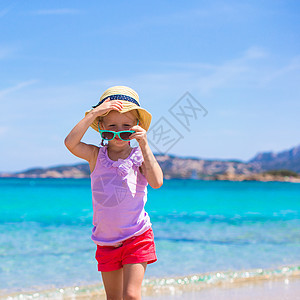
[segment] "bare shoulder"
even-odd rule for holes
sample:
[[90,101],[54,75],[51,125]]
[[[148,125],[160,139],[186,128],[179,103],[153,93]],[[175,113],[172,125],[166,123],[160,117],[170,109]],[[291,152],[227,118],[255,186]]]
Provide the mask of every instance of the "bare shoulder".
[[96,146],[91,144],[87,144],[83,142],[80,142],[71,148],[66,145],[69,151],[76,156],[85,160],[89,162],[92,160],[96,153],[98,154],[98,149],[100,148]]

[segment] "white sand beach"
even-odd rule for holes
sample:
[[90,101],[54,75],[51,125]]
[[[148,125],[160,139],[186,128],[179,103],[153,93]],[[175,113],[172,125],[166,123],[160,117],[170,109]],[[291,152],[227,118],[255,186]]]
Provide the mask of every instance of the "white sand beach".
[[[269,299],[276,300],[293,300],[300,299],[300,271],[298,266],[286,267],[270,270],[253,270],[246,270],[238,272],[219,272],[206,274],[192,275],[186,277],[168,278],[159,278],[145,279],[143,283],[142,292],[142,299],[147,300],[165,300],[172,299],[195,300],[197,299],[206,300],[216,299],[221,300],[250,300],[254,299],[265,300]],[[87,300],[106,299],[103,286],[100,282],[99,284],[79,287],[75,286],[29,293],[0,294],[0,299],[12,300],[19,299],[25,300],[28,299],[66,299]]]

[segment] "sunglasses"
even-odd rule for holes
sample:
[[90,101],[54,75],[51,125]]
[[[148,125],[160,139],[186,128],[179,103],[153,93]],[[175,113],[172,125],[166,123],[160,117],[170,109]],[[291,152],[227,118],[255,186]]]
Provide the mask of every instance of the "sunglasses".
[[[136,131],[132,130],[128,130],[115,132],[116,131],[105,130],[101,130],[99,124],[100,124],[100,120],[98,123],[98,129],[100,133],[101,138],[105,140],[112,140],[115,138],[116,134],[121,140],[126,141],[130,141],[129,136]],[[138,119],[137,125],[139,124],[139,120]]]

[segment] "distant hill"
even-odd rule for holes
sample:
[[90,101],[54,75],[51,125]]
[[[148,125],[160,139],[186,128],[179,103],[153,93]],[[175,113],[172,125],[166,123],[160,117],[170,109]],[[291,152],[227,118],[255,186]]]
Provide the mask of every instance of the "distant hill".
[[258,167],[265,171],[270,170],[281,169],[285,169],[293,171],[299,174],[300,172],[300,145],[293,148],[278,153],[270,152],[264,152],[258,153],[255,157],[250,160],[249,159],[249,163],[256,164],[258,165]]
[[[208,160],[191,157],[180,157],[172,155],[160,155],[154,154],[162,169],[166,179],[179,178],[205,179],[206,180],[223,178],[225,174],[225,181],[227,175],[234,179],[234,177],[244,178],[256,174],[271,170],[279,170],[283,169],[293,171],[300,174],[300,145],[291,149],[277,153],[269,152],[263,152],[259,153],[253,158],[247,162],[236,160]],[[0,174],[1,177],[36,178],[88,178],[90,174],[89,165],[86,163],[71,165],[64,165],[47,168],[36,168],[27,170],[20,172],[7,174]]]

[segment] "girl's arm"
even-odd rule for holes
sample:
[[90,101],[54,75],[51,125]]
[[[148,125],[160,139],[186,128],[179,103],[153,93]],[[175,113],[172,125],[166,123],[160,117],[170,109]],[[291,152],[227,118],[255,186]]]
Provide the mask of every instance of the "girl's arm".
[[109,97],[108,99],[99,106],[95,108],[82,119],[71,131],[65,139],[65,144],[69,151],[73,154],[78,157],[87,160],[89,163],[93,159],[98,148],[97,146],[91,145],[81,142],[81,140],[84,135],[89,127],[93,122],[96,118],[100,116],[106,112],[112,110],[122,110],[123,105],[121,101],[115,100],[110,101]]
[[97,148],[96,146],[87,144],[82,142],[81,141],[82,138],[91,124],[92,124],[96,117],[94,112],[92,111],[83,118],[71,131],[65,139],[64,144],[65,142],[65,145],[71,153],[78,157],[86,160],[90,162]]
[[162,186],[163,182],[163,173],[159,165],[148,144],[146,132],[147,131],[138,125],[136,125],[130,128],[136,132],[130,135],[130,139],[136,139],[138,142],[141,149],[144,160],[141,166],[142,172],[143,174],[146,178],[150,186],[154,188],[159,188]]
[[151,187],[154,188],[160,188],[163,184],[163,173],[160,166],[157,161],[150,148],[148,144],[148,142],[144,143],[146,144],[140,144],[144,160],[143,164],[141,166],[143,173]]

